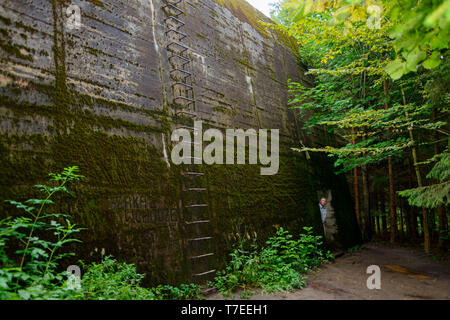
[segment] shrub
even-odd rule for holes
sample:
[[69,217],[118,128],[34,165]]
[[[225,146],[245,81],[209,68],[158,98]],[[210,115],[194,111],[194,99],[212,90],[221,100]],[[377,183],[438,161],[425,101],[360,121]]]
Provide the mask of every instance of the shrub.
[[81,264],[87,269],[81,280],[81,286],[75,286],[72,278],[66,271],[58,272],[59,263],[61,259],[75,253],[60,253],[63,246],[71,242],[81,242],[73,235],[83,230],[70,222],[70,215],[49,211],[48,207],[54,204],[53,199],[59,193],[72,195],[67,188],[69,182],[79,180],[83,177],[77,174],[78,167],[74,166],[66,168],[59,174],[49,174],[51,185],[35,185],[37,189],[44,194],[43,199],[30,199],[24,202],[8,200],[6,202],[25,212],[25,215],[14,218],[10,217],[0,220],[0,300],[13,299],[159,299],[191,299],[200,297],[200,290],[198,286],[193,284],[184,284],[179,287],[163,285],[150,289],[139,287],[144,275],[137,273],[134,265],[119,262],[109,255],[100,264],[94,263],[86,266],[82,261]]
[[299,239],[295,240],[287,231],[280,227],[274,237],[267,239],[266,246],[259,250],[254,245],[251,250],[245,250],[243,241],[239,243],[238,247],[231,252],[231,260],[224,270],[218,272],[216,278],[209,284],[218,288],[221,293],[225,295],[230,295],[236,288],[240,287],[245,290],[249,287],[262,287],[266,292],[289,291],[294,289],[303,288],[306,284],[306,278],[301,274],[307,272],[318,266],[322,263],[326,262],[333,258],[330,252],[324,254],[320,248],[321,244],[321,236],[314,236],[312,233],[312,228],[304,227],[305,233],[300,235]]
[[84,265],[87,270],[84,274],[81,281],[81,286],[83,294],[82,299],[107,300],[147,300],[190,299],[200,297],[200,290],[198,286],[194,284],[183,284],[179,287],[175,287],[167,285],[159,285],[158,287],[149,289],[141,287],[140,284],[145,275],[137,273],[135,265],[119,262],[111,256],[106,256],[100,264],[93,263],[88,266]]
[[[9,217],[0,221],[0,299],[55,299],[73,295],[73,290],[65,285],[64,279],[68,276],[65,272],[57,272],[58,261],[70,254],[66,253],[60,253],[62,247],[68,243],[80,241],[72,236],[82,230],[70,222],[70,215],[48,211],[48,207],[54,204],[52,199],[59,193],[72,195],[67,188],[69,182],[79,180],[83,177],[77,174],[78,167],[74,166],[66,168],[59,174],[49,174],[51,185],[34,185],[45,196],[41,199],[30,199],[24,202],[9,200],[4,201],[13,205],[18,209],[25,212],[25,215],[14,218]],[[13,252],[13,256],[9,253],[8,247],[19,248]]]

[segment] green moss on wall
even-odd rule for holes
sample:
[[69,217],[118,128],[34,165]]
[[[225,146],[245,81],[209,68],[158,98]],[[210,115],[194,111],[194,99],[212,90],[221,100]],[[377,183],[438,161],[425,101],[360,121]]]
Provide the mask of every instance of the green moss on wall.
[[33,61],[33,55],[31,54],[27,54],[23,53],[23,50],[28,51],[29,51],[29,49],[23,46],[22,46],[9,42],[0,39],[0,48],[2,49],[8,54],[24,60]]
[[[163,141],[170,156],[170,133],[176,124],[192,125],[192,118],[170,114],[181,107],[167,102],[164,81],[162,64],[157,68],[161,78],[163,102],[156,109],[89,95],[77,92],[67,79],[66,53],[75,43],[64,29],[64,1],[52,0],[53,32],[50,36],[53,41],[53,70],[42,70],[41,82],[26,80],[26,87],[8,86],[1,89],[0,106],[7,110],[2,120],[13,122],[16,129],[25,124],[33,133],[14,134],[3,130],[0,135],[0,194],[6,198],[21,200],[29,198],[32,184],[45,183],[48,172],[56,172],[69,165],[78,165],[86,179],[80,184],[72,187],[77,199],[61,198],[57,210],[71,213],[78,224],[89,229],[82,234],[83,245],[76,258],[85,260],[100,259],[99,253],[101,248],[123,260],[137,263],[140,272],[147,273],[146,284],[151,285],[159,282],[174,283],[184,282],[191,266],[187,261],[186,242],[190,235],[183,224],[185,211],[182,206],[187,197],[182,191],[183,179],[180,167],[172,164],[169,168],[163,152]],[[293,141],[282,140],[279,173],[273,176],[260,176],[260,165],[226,165],[204,166],[206,194],[203,200],[209,204],[209,213],[213,224],[217,258],[224,263],[237,238],[249,235],[261,243],[271,236],[278,225],[298,235],[303,225],[314,226],[317,232],[321,232],[320,216],[316,214],[317,190],[328,187],[333,189],[337,220],[345,232],[341,241],[350,244],[354,240],[352,219],[348,217],[349,194],[344,189],[345,182],[340,178],[329,175],[319,168],[330,165],[324,162],[307,162],[304,157],[289,150]],[[243,1],[216,1],[229,9],[240,19],[249,23],[266,36],[271,36],[258,27],[259,14]],[[104,65],[112,70],[115,59],[127,60],[110,54],[95,47],[80,46],[88,56],[101,56]],[[157,208],[176,210],[175,221],[142,221],[143,216],[154,214]],[[228,97],[214,88],[207,88],[218,101],[227,99],[237,105],[239,96]],[[234,59],[249,72],[256,68],[250,64],[248,53],[244,50],[243,57]],[[218,103],[212,110],[218,113],[237,115],[231,106]],[[141,124],[120,118],[119,113],[142,117]],[[94,11],[103,10],[104,2],[92,0]],[[96,16],[91,16],[107,30],[110,25]],[[136,91],[135,97],[158,100]],[[24,80],[11,74],[4,74],[16,82]],[[12,213],[0,202],[0,211],[7,214]],[[273,77],[274,71],[269,66],[265,74]],[[3,24],[13,24],[10,20],[0,18]],[[253,114],[243,114],[242,117],[254,118]],[[24,31],[26,25],[14,25]],[[137,207],[129,204],[136,198]],[[7,30],[1,34],[9,35]],[[48,79],[55,80],[48,84]]]

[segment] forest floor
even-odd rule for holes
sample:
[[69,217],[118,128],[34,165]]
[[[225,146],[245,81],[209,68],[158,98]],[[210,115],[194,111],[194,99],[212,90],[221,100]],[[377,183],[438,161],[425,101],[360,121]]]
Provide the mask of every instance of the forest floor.
[[[260,290],[253,290],[250,300],[262,299],[267,300],[355,300],[377,299],[390,300],[431,299],[450,299],[450,266],[447,253],[444,258],[426,254],[418,248],[393,246],[374,242],[365,245],[363,249],[346,253],[340,257],[336,258],[334,262],[320,266],[317,270],[307,275],[307,288],[290,292],[285,292],[273,294],[265,294]],[[369,265],[376,265],[380,267],[381,273],[381,289],[367,289],[367,278],[372,275],[366,272]],[[207,299],[215,300],[230,299],[239,299],[243,298],[242,291],[236,291],[232,297],[224,298],[220,293],[211,294]]]

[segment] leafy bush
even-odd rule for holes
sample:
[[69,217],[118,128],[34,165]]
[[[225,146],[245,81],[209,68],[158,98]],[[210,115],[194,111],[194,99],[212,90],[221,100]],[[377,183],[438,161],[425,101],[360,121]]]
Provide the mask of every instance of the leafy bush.
[[14,218],[10,217],[0,220],[0,300],[13,299],[129,299],[191,299],[200,297],[200,290],[198,286],[193,284],[184,284],[179,287],[163,285],[150,289],[143,288],[139,285],[144,276],[137,273],[134,265],[119,262],[110,256],[106,257],[100,264],[94,263],[87,266],[81,261],[86,270],[78,286],[74,286],[74,279],[66,271],[58,272],[59,260],[75,253],[60,253],[63,246],[71,242],[81,242],[72,235],[83,230],[70,222],[70,215],[48,211],[48,207],[54,204],[52,199],[59,193],[72,195],[67,188],[69,182],[79,180],[83,177],[77,174],[78,167],[74,166],[66,168],[59,174],[49,174],[53,186],[39,185],[34,187],[45,194],[44,199],[30,199],[24,202],[8,200],[6,202],[25,212],[25,215]]
[[[0,299],[52,299],[63,298],[74,294],[72,289],[64,285],[64,280],[68,275],[64,272],[57,272],[58,261],[70,254],[66,253],[60,253],[62,247],[67,243],[80,241],[72,237],[76,233],[83,229],[71,223],[69,214],[55,213],[46,209],[55,203],[51,200],[59,193],[72,195],[67,188],[69,182],[79,180],[83,177],[77,174],[78,167],[74,166],[65,169],[59,174],[49,174],[53,186],[39,185],[34,186],[45,195],[42,199],[30,199],[24,202],[9,200],[4,201],[24,211],[26,215],[13,218],[9,217],[0,221]],[[8,247],[19,248],[10,255]]]
[[100,264],[94,263],[87,266],[81,262],[87,271],[83,274],[81,282],[82,298],[96,300],[112,300],[149,299],[153,300],[155,297],[152,291],[139,286],[141,280],[145,276],[137,273],[134,264],[121,263],[110,256],[106,256]]
[[174,287],[169,285],[160,285],[152,289],[155,295],[156,299],[161,300],[175,300],[198,299],[202,299],[201,291],[199,286],[195,284],[182,284],[178,287]]
[[271,237],[266,243],[265,247],[258,251],[257,246],[252,246],[252,250],[245,250],[243,241],[240,243],[236,249],[231,252],[231,260],[224,270],[218,272],[216,278],[209,285],[217,287],[222,294],[229,295],[239,286],[245,290],[249,287],[261,287],[267,292],[288,291],[299,288],[303,288],[306,284],[305,277],[301,274],[307,272],[318,266],[322,263],[326,262],[333,258],[330,252],[324,254],[320,248],[321,244],[321,236],[314,236],[312,233],[312,228],[304,227],[305,233],[300,235],[299,239],[294,240],[292,235],[280,227],[275,236]]
[[87,270],[83,276],[81,281],[82,299],[107,300],[160,300],[191,299],[200,297],[200,288],[194,284],[183,284],[179,287],[175,287],[167,285],[159,285],[158,287],[149,289],[140,287],[140,283],[145,275],[137,273],[136,268],[133,264],[129,264],[117,261],[111,256],[106,256],[100,264],[93,263],[88,266],[84,265]]

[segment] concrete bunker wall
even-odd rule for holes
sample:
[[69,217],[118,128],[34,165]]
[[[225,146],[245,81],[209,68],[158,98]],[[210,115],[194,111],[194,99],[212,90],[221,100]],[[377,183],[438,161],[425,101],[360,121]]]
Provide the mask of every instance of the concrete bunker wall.
[[[148,284],[161,282],[174,283],[190,280],[193,272],[190,232],[186,227],[181,168],[170,163],[170,134],[179,124],[189,124],[191,120],[176,115],[170,83],[162,0],[109,1],[91,0],[4,0],[0,5],[0,192],[1,199],[28,199],[33,185],[46,181],[47,173],[61,170],[64,166],[79,165],[86,181],[74,187],[77,199],[60,199],[57,209],[72,214],[76,223],[89,229],[82,234],[83,244],[76,259],[100,259],[103,254],[114,254],[118,259],[136,263],[140,272],[146,272]],[[280,128],[280,171],[275,176],[260,176],[260,165],[226,165],[204,166],[203,183],[207,190],[203,199],[208,205],[209,233],[213,238],[207,248],[194,248],[199,252],[212,249],[215,254],[202,263],[202,268],[221,267],[231,247],[240,237],[265,239],[274,232],[274,227],[283,226],[297,234],[304,225],[313,226],[321,233],[320,217],[316,214],[317,190],[330,189],[340,203],[334,206],[337,224],[344,246],[351,246],[357,239],[349,192],[344,178],[334,176],[326,158],[317,156],[308,162],[303,155],[290,151],[301,135],[293,111],[287,108],[287,79],[308,82],[297,59],[290,49],[290,39],[261,29],[256,21],[264,17],[244,1],[183,0],[186,41],[190,49],[197,115],[208,126],[218,128]],[[80,6],[82,27],[76,31],[67,29],[66,9],[71,3]],[[2,203],[0,208],[2,215],[13,213]]]

